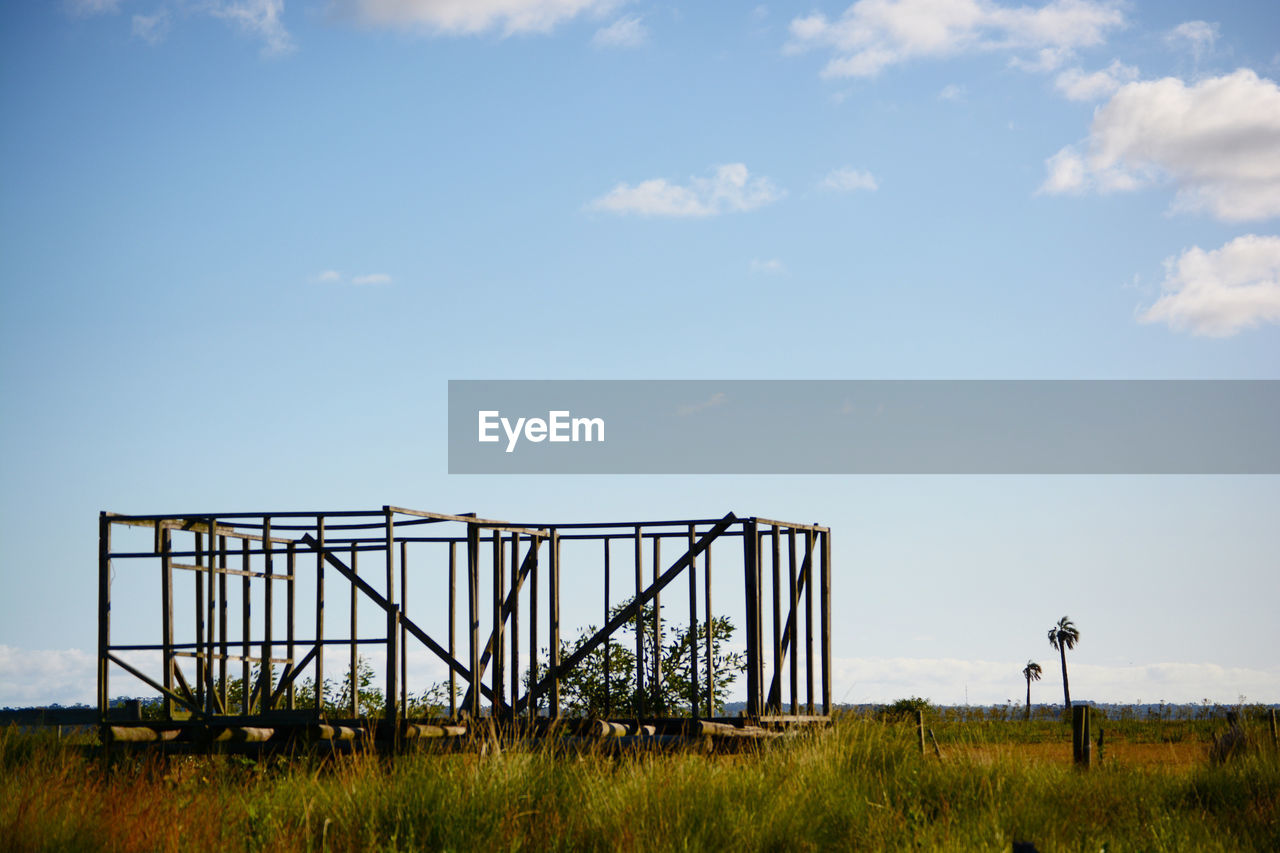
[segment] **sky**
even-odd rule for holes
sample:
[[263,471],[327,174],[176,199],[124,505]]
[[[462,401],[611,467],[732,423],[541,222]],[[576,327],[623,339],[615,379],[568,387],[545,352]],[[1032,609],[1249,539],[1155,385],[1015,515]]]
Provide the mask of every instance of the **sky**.
[[1069,657],[1073,700],[1280,702],[1273,602],[1280,599],[1280,479],[1274,476],[450,476],[446,469],[448,379],[1280,379],[1280,8],[1271,2],[900,0],[750,4],[529,0],[66,0],[0,7],[0,706],[86,701],[94,695],[97,514],[369,508],[388,504],[498,518],[573,521],[749,515],[823,523],[833,528],[835,700],[1001,703],[1022,698],[1028,658],[1046,667],[1036,701],[1062,701],[1046,630],[1067,613],[1083,635]]

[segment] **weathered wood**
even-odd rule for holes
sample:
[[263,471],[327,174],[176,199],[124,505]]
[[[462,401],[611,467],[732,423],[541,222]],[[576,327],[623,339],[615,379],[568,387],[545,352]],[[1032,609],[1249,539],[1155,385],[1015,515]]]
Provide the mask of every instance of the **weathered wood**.
[[[550,712],[553,719],[560,717],[562,664],[560,653],[560,631],[561,627],[560,600],[560,542],[559,533],[555,528],[551,528],[549,602],[550,637],[549,641],[551,649],[550,658],[551,699]],[[540,692],[530,689],[530,701],[535,703]],[[547,682],[545,676],[538,684],[543,685]]]
[[[653,667],[650,694],[655,697],[661,696],[663,677],[661,661],[662,657],[661,602],[660,590],[656,590],[652,597],[653,607],[652,630],[653,642],[652,646]],[[661,540],[656,538],[652,542],[652,573],[653,585],[659,579],[661,572]]]
[[[610,541],[607,537],[603,542],[603,612],[602,623],[608,621],[609,617],[611,589]],[[604,648],[604,659],[605,681],[604,685],[605,697],[604,709],[607,716],[612,714],[612,666],[611,655],[612,643],[606,642]]]
[[713,637],[714,619],[712,603],[712,549],[709,543],[703,553],[704,569],[704,605],[706,632],[708,639],[705,650],[706,704],[706,716],[713,717],[715,699],[714,646]]
[[517,707],[520,694],[520,664],[519,649],[520,619],[519,596],[521,585],[519,562],[519,534],[510,533],[511,561],[510,574],[512,607],[510,613],[510,683],[511,711],[513,723],[517,715]]
[[[251,665],[248,659],[250,652],[251,624],[251,578],[243,576],[241,586],[241,637],[242,651],[241,714],[247,716],[252,712],[251,697]],[[246,539],[242,544],[242,566],[245,571],[249,571],[251,560],[248,550],[248,543]],[[222,636],[225,640],[225,631]]]
[[[197,704],[189,704],[185,698],[171,691],[166,690],[163,686],[131,665],[109,652],[105,656],[106,660],[114,663],[124,669],[132,675],[162,694],[187,707],[196,715],[203,715],[203,708]],[[106,714],[102,713],[102,718],[106,719]]]
[[920,753],[924,755],[926,746],[925,741],[925,729],[923,711],[918,710],[915,712],[916,720],[916,724]]
[[787,624],[784,642],[790,649],[789,691],[791,715],[797,715],[799,711],[798,682],[798,668],[799,652],[796,639],[798,600],[796,529],[791,527],[788,531],[788,611]]
[[771,588],[773,689],[770,694],[768,711],[775,714],[781,713],[781,684],[783,661],[782,627],[781,616],[780,537],[779,528],[776,524],[771,527]]
[[468,694],[470,701],[464,703],[465,712],[472,718],[480,718],[480,701],[482,686],[480,679],[479,616],[479,526],[471,522],[467,527],[467,551],[469,614],[469,653],[470,669]]
[[[457,579],[456,574],[457,542],[449,542],[448,547],[448,638],[447,650],[450,658],[456,658],[456,637]],[[451,667],[449,671],[449,700],[450,718],[457,719],[457,672]]]
[[[349,650],[349,671],[348,676],[349,704],[349,712],[352,717],[359,717],[358,674],[358,646],[356,641],[358,637],[358,622],[357,618],[359,590],[357,584],[352,583],[349,589],[349,635],[350,639]],[[350,552],[349,567],[352,573],[358,577],[358,551],[353,547]],[[388,660],[387,664],[394,667],[394,661]]]
[[385,719],[391,725],[392,750],[399,749],[401,710],[398,677],[401,664],[400,655],[402,650],[399,640],[401,614],[402,610],[396,606],[396,560],[394,516],[391,506],[384,506],[385,520],[385,576],[387,605],[386,610],[386,656]]
[[[530,659],[529,676],[529,687],[537,683],[538,673],[538,555],[540,540],[535,539],[530,542],[530,552],[528,556],[532,558],[529,574],[530,591],[529,596],[529,655]],[[537,721],[537,704],[533,699],[531,692],[527,692],[525,698],[530,724]]]
[[747,673],[747,700],[746,712],[748,716],[756,717],[762,713],[760,692],[759,659],[758,615],[760,607],[758,565],[757,555],[758,547],[758,538],[754,521],[748,520],[744,525],[743,555],[744,565],[744,586],[746,597],[745,608]]
[[412,739],[448,738],[465,736],[468,732],[467,726],[407,723],[403,727],[403,738]]
[[264,660],[259,679],[260,685],[257,692],[268,699],[262,706],[263,711],[272,710],[272,705],[269,701],[272,686],[274,682],[274,673],[272,663],[273,631],[273,590],[275,585],[273,581],[273,550],[270,542],[271,518],[267,516],[263,518],[265,547],[263,570],[265,579],[263,604],[264,615],[262,656]]
[[[696,719],[699,715],[698,689],[699,685],[698,674],[697,585],[696,559],[690,562],[688,572],[690,643],[690,673],[689,682],[691,690],[690,703],[690,715]],[[691,552],[696,541],[694,524],[688,526],[687,547]],[[712,642],[708,633],[708,645]]]
[[232,726],[215,730],[211,737],[213,741],[219,743],[262,743],[268,741],[274,734],[274,728],[242,726]]
[[324,688],[324,627],[325,605],[324,591],[325,544],[325,517],[319,514],[316,518],[316,615],[315,633],[316,643],[314,648],[315,664],[313,707],[317,716],[323,714]]
[[181,732],[181,729],[160,729],[143,726],[107,726],[104,730],[105,737],[111,741],[126,743],[169,742],[176,740]]
[[505,704],[505,691],[504,670],[505,662],[504,633],[505,623],[503,611],[504,587],[504,552],[501,533],[495,530],[492,534],[492,550],[493,572],[492,594],[493,652],[491,659],[492,663],[492,693],[491,715],[496,718],[501,714]]
[[[296,548],[295,543],[291,541],[287,547],[287,562],[286,607],[288,616],[287,620],[286,637],[287,656],[290,661],[296,660],[295,630],[296,610]],[[294,683],[290,678],[285,695],[287,709],[291,711],[295,710],[296,693]],[[278,702],[279,690],[270,702],[273,707]]]
[[365,733],[364,729],[355,727],[326,724],[316,724],[309,728],[309,734],[313,739],[330,741],[334,740],[343,741],[352,741],[362,738]]
[[937,740],[931,727],[929,727],[928,732],[935,754],[938,759],[942,759],[942,754]]
[[[635,694],[640,705],[640,712],[644,711],[645,682],[644,645],[643,638],[644,628],[642,624],[642,611],[637,609],[635,615],[635,626],[634,630],[636,647],[635,659],[636,671],[636,679]],[[643,543],[642,528],[637,525],[634,531],[634,548],[635,600],[640,598],[644,586],[643,579],[643,560],[642,549]]]
[[820,582],[821,612],[820,647],[823,688],[822,689],[822,713],[827,716],[832,712],[831,651],[831,555],[829,530],[819,533],[821,545],[820,558]]
[[111,565],[110,560],[111,522],[105,512],[99,516],[98,569],[98,644],[97,667],[97,701],[100,717],[105,719],[109,705],[108,649],[110,645],[110,599]]
[[[409,698],[407,684],[407,629],[400,625],[398,634],[399,652],[399,668],[400,704],[404,714],[409,715]],[[408,564],[407,551],[408,543],[403,541],[400,544],[400,588],[399,607],[402,613],[407,611],[407,568]]]
[[196,698],[202,709],[206,711],[204,694],[205,680],[204,670],[209,661],[209,650],[205,646],[205,616],[203,572],[203,533],[195,532],[194,537],[197,573],[195,577],[195,641],[198,654],[194,674]]
[[[161,555],[161,607],[162,633],[163,686],[170,692],[174,691],[173,676],[174,661],[173,648],[174,639],[173,630],[173,578],[172,561],[169,555],[172,549],[171,532],[157,525],[156,531]],[[162,706],[162,713],[166,719],[172,719],[174,707],[171,699],[165,695]]]
[[[535,546],[526,554],[518,575],[518,583],[505,597],[502,604],[501,619],[505,621],[512,612],[517,600],[516,594],[536,564],[537,550],[542,540],[534,540]],[[492,655],[497,630],[491,632],[480,657],[479,664],[481,677],[485,674]],[[469,697],[464,697],[464,707],[467,703]]]

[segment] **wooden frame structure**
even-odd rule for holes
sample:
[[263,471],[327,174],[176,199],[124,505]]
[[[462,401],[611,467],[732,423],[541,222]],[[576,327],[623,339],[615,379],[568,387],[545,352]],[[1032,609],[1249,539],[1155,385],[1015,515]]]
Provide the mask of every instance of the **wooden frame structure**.
[[[487,716],[514,723],[562,716],[561,680],[623,627],[636,629],[635,683],[638,690],[662,673],[657,661],[646,661],[641,632],[654,631],[651,655],[661,655],[662,594],[680,596],[674,582],[687,581],[686,616],[709,633],[715,609],[712,597],[712,546],[728,543],[743,583],[747,703],[744,717],[758,724],[825,721],[831,712],[830,531],[827,527],[728,514],[719,519],[563,524],[526,524],[384,506],[380,510],[129,515],[102,512],[99,519],[99,622],[97,692],[100,723],[108,725],[111,679],[120,670],[161,695],[164,719],[194,726],[252,726],[356,722],[361,719],[357,663],[362,647],[381,651],[384,708],[377,732],[397,745],[415,723],[408,719],[407,650],[418,643],[448,668],[449,715],[455,722]],[[604,574],[603,627],[561,660],[562,567],[569,551]],[[160,577],[159,642],[115,643],[112,634],[112,577],[141,565]],[[693,697],[680,716],[709,720],[715,708],[712,647],[690,631]],[[323,705],[327,650],[344,651],[344,692],[352,701],[340,719]],[[616,583],[611,562],[628,550],[635,584]],[[435,608],[444,636],[415,613],[426,601]],[[326,618],[326,604],[347,606],[345,625]],[[305,708],[296,689],[304,677],[316,686]],[[372,610],[377,618],[371,630],[357,619]],[[638,625],[642,613],[652,614],[652,626]],[[132,547],[113,548],[113,533]]]

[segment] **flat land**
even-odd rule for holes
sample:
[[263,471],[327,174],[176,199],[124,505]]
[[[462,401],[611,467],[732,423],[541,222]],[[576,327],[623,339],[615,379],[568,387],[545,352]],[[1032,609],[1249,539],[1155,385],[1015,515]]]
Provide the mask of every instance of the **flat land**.
[[537,743],[512,743],[500,753],[411,754],[392,761],[372,756],[251,760],[230,755],[159,759],[145,754],[104,760],[49,737],[0,732],[0,848],[18,850],[725,850],[930,849],[1009,850],[1017,840],[1042,850],[1280,850],[1280,765],[1266,729],[1249,718],[1246,746],[1224,762],[1208,759],[1212,741],[1227,729],[1222,720],[1094,722],[1105,731],[1101,762],[1086,772],[1071,765],[1070,726],[1055,720],[929,720],[943,757],[922,751],[912,723],[848,716],[828,730],[785,738],[767,747],[730,755],[707,753],[702,744],[674,752],[570,753]]

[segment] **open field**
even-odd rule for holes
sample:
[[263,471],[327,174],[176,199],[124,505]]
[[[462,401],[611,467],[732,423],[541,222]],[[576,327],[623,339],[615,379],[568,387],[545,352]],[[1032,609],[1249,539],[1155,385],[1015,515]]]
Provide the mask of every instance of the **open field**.
[[14,850],[506,849],[625,850],[923,848],[1007,850],[1016,839],[1046,850],[1280,850],[1280,765],[1265,730],[1250,722],[1255,747],[1223,764],[1206,758],[1213,735],[1226,729],[1223,721],[1103,722],[1106,742],[1101,763],[1085,773],[1070,766],[1070,726],[1052,721],[931,721],[943,758],[920,754],[914,725],[847,715],[827,732],[798,735],[755,753],[710,756],[694,749],[673,754],[565,755],[531,744],[517,744],[498,754],[407,755],[392,763],[365,754],[326,761],[258,761],[229,756],[117,759],[109,766],[49,737],[0,733],[0,846]]

